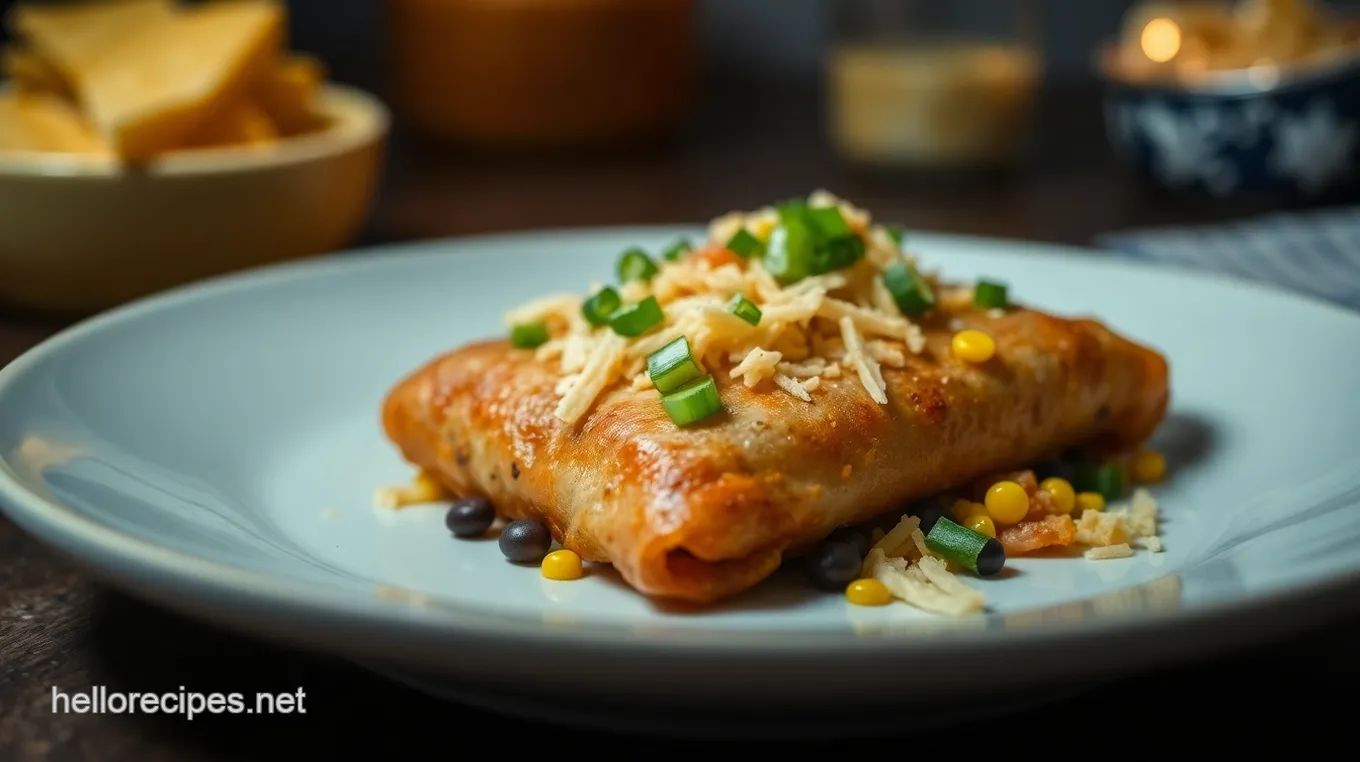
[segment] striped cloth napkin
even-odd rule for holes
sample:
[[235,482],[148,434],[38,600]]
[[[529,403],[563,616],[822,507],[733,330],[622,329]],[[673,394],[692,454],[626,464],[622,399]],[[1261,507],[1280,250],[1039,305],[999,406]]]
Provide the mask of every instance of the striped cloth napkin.
[[1146,228],[1109,233],[1096,237],[1097,244],[1122,256],[1190,268],[1217,271],[1305,293],[1360,311],[1360,207],[1297,213],[1281,213],[1234,223],[1185,228]]

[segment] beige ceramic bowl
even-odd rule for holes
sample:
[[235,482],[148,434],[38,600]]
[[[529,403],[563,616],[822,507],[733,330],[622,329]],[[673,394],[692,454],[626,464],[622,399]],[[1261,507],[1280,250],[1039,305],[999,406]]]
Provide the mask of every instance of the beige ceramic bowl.
[[347,245],[363,225],[379,180],[390,118],[386,109],[374,96],[332,84],[322,92],[318,104],[333,124],[325,130],[265,148],[237,147],[171,154],[142,170],[129,170],[101,159],[48,155],[0,154],[0,303],[26,310],[87,314],[181,283],[257,265],[332,252]]

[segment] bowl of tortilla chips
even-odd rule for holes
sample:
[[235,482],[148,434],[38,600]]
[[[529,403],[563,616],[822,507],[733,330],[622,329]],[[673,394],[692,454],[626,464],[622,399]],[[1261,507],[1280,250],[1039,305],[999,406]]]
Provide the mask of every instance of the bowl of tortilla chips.
[[166,0],[87,0],[73,4],[17,6],[4,18],[14,40],[3,52],[4,83],[0,85],[0,303],[41,312],[90,313],[186,282],[262,264],[317,255],[344,248],[364,225],[379,178],[389,125],[388,110],[372,95],[327,82],[324,63],[287,50],[285,6],[274,0],[219,0],[189,6]]

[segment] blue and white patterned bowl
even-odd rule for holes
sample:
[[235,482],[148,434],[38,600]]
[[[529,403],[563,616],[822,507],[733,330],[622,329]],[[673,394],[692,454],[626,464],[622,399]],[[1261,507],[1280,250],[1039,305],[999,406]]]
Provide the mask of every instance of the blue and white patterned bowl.
[[1360,58],[1352,58],[1305,72],[1259,68],[1223,72],[1199,82],[1137,82],[1119,77],[1110,65],[1099,67],[1106,86],[1105,103],[1106,130],[1119,156],[1154,183],[1168,189],[1220,197],[1239,196],[1265,197],[1285,201],[1305,201],[1346,195],[1360,187],[1357,161],[1360,157]]

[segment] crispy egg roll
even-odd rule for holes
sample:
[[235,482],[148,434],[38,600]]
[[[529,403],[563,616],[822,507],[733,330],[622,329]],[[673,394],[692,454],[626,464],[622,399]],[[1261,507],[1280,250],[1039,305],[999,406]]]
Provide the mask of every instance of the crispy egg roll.
[[[875,403],[853,372],[822,380],[812,403],[769,390],[768,382],[752,388],[715,371],[724,411],[696,426],[678,427],[667,418],[655,389],[636,390],[622,383],[604,392],[581,420],[571,425],[555,417],[557,374],[551,364],[499,340],[475,344],[434,359],[394,386],[381,414],[386,433],[408,461],[430,473],[455,495],[487,497],[505,518],[543,520],[556,540],[588,561],[611,563],[630,585],[649,596],[706,604],[738,594],[769,576],[782,562],[844,525],[859,523],[999,470],[1022,467],[1075,445],[1091,445],[1117,450],[1143,443],[1163,418],[1169,402],[1168,365],[1160,353],[1121,337],[1094,320],[1065,319],[1018,306],[1001,314],[971,309],[922,323],[927,347],[899,368],[882,367],[888,404]],[[976,366],[954,358],[949,342],[960,322],[995,338],[996,356]]]

